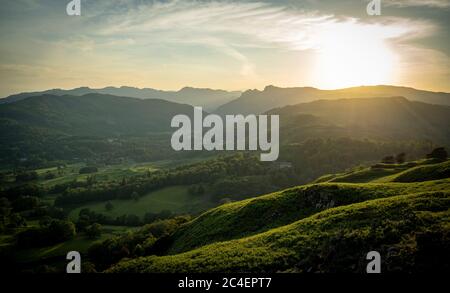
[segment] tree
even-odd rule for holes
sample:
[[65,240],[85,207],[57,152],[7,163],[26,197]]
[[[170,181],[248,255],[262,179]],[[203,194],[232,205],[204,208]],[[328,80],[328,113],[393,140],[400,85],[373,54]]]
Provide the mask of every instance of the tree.
[[53,219],[49,216],[46,216],[42,217],[39,221],[39,225],[41,228],[48,227],[52,221]]
[[19,214],[18,213],[14,213],[13,215],[12,213],[9,219],[9,226],[12,228],[22,227],[27,226],[26,220]]
[[97,238],[101,236],[101,225],[97,223],[95,223],[87,227],[85,232],[88,237],[88,238],[93,239]]
[[32,227],[21,232],[16,235],[17,243],[18,247],[41,247],[51,245],[69,240],[73,238],[76,234],[75,230],[75,226],[72,222],[68,221],[60,220],[53,220],[48,226],[44,227],[36,228],[38,227]]
[[10,215],[11,211],[11,204],[7,198],[2,197],[1,199],[0,197],[0,220],[2,225],[4,226],[6,221],[6,218]]
[[440,148],[435,148],[431,153],[427,154],[427,158],[443,160],[446,160],[448,155],[446,149],[443,147],[438,147]]
[[402,152],[402,153],[396,155],[395,159],[398,164],[401,164],[405,162],[405,160],[406,154]]
[[382,159],[382,163],[387,164],[395,164],[396,161],[394,156],[387,156]]
[[85,174],[96,173],[98,172],[98,168],[94,166],[87,166],[79,169],[79,174]]
[[34,209],[40,205],[40,201],[38,197],[32,196],[19,196],[12,204],[14,211],[20,212],[21,211],[30,210]]
[[132,214],[130,214],[126,216],[125,224],[129,226],[139,226],[141,223],[140,218],[136,215]]
[[53,243],[61,242],[72,239],[76,234],[76,231],[75,226],[72,222],[64,220],[54,220],[49,224],[48,229],[48,237],[50,238],[54,241]]
[[88,176],[86,179],[86,184],[89,186],[91,186],[96,183],[96,179],[95,175],[91,175],[93,176]]
[[53,173],[51,172],[46,172],[45,176],[44,177],[45,180],[48,180],[53,179],[57,176]]
[[197,194],[199,195],[203,195],[205,193],[205,189],[204,189],[203,185],[200,184],[197,189]]
[[120,252],[119,254],[124,257],[128,257],[130,255],[130,251],[129,250],[126,246],[122,246],[121,250],[120,248]]
[[22,172],[16,175],[16,181],[30,181],[38,179],[38,175],[37,172],[33,171],[29,171],[31,172]]
[[95,270],[95,265],[91,262],[87,261],[83,261],[81,267],[81,271],[84,273],[97,273],[96,268]]
[[114,207],[113,204],[109,201],[105,204],[105,208],[107,211],[111,211]]
[[133,252],[134,255],[137,256],[142,256],[144,254],[144,250],[142,246],[139,244],[137,244],[134,249]]
[[136,201],[140,200],[139,199],[139,194],[135,191],[134,191],[131,196],[131,200],[132,199]]
[[86,229],[90,224],[90,219],[89,215],[85,214],[80,214],[80,215],[76,224],[77,231],[85,231]]

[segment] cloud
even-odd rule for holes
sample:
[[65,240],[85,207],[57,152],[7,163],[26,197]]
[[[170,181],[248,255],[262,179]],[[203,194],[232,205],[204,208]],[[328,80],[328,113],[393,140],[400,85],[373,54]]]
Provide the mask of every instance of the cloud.
[[324,35],[336,33],[342,33],[342,29],[361,31],[366,33],[368,38],[390,39],[395,38],[408,38],[417,37],[429,34],[433,29],[433,25],[425,20],[413,20],[397,18],[384,18],[381,22],[373,23],[365,23],[353,18],[338,18],[333,15],[324,15],[314,11],[294,10],[268,3],[254,2],[249,3],[235,2],[168,1],[151,3],[137,6],[129,6],[125,14],[114,14],[105,26],[99,29],[96,33],[102,36],[125,36],[142,39],[148,42],[196,43],[214,47],[219,43],[224,44],[236,44],[240,47],[277,47],[292,50],[306,50],[319,48]]
[[[407,70],[411,70],[411,66],[416,58],[426,59],[440,55],[433,50],[415,50],[412,41],[431,35],[438,29],[433,22],[422,19],[413,19],[402,17],[385,17],[374,20],[363,20],[351,17],[336,16],[332,14],[323,14],[317,11],[306,11],[270,3],[254,2],[249,3],[225,1],[218,2],[180,1],[151,2],[137,6],[128,6],[125,14],[113,14],[107,25],[96,32],[103,37],[130,37],[147,44],[160,44],[167,43],[177,47],[189,44],[193,44],[216,50],[234,59],[241,64],[239,74],[249,80],[263,80],[256,69],[252,56],[247,56],[244,52],[260,49],[268,49],[273,52],[286,51],[302,52],[309,51],[316,51],[318,56],[332,56],[334,47],[338,46],[343,53],[354,52],[354,58],[369,58],[375,48],[379,48],[379,56],[389,56]],[[430,66],[429,72],[439,73],[439,65]],[[440,1],[425,1],[424,5],[438,5]],[[402,5],[419,5],[413,1],[404,1]],[[363,53],[361,48],[367,48],[371,48],[369,52]],[[312,71],[312,67],[304,70]],[[123,6],[119,9],[123,12]]]
[[[359,18],[333,14],[330,8],[327,12],[301,9],[300,5],[287,6],[278,1],[268,2],[176,0],[161,1],[139,0],[125,0],[95,1],[84,1],[83,16],[79,18],[66,17],[63,10],[52,11],[51,17],[39,17],[24,24],[23,33],[10,34],[10,38],[17,38],[16,42],[6,42],[0,46],[2,63],[28,63],[38,65],[47,64],[60,68],[68,67],[71,71],[64,71],[68,81],[72,76],[74,85],[82,75],[91,80],[97,80],[102,76],[105,82],[127,78],[123,84],[138,80],[146,87],[146,79],[176,87],[182,83],[204,82],[203,86],[219,87],[223,83],[227,86],[252,87],[262,86],[264,82],[275,83],[290,80],[284,84],[311,83],[310,74],[316,57],[325,51],[333,51],[333,44],[337,42],[342,52],[357,52],[368,45],[395,53],[403,68],[410,70],[416,59],[426,60],[430,56],[439,56],[430,71],[439,73],[438,66],[448,64],[448,57],[432,49],[413,50],[418,47],[416,40],[432,35],[440,31],[433,19],[384,16],[369,18]],[[423,5],[435,7],[447,7],[448,1],[429,0],[417,1],[382,0],[384,5]],[[29,54],[30,43],[33,44],[33,56],[26,58],[18,58]],[[206,84],[214,81],[218,84]]]
[[386,1],[383,1],[383,5],[389,6],[404,7],[421,7],[421,6],[425,7],[442,8],[446,8],[450,7],[450,0],[390,0]]

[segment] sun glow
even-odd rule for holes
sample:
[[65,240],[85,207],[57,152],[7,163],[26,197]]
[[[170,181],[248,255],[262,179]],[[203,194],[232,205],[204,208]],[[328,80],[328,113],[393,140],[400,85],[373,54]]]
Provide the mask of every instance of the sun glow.
[[317,51],[314,75],[315,82],[319,87],[328,89],[364,85],[389,84],[394,83],[395,56],[388,46],[385,39],[370,31],[362,29],[356,29],[351,25],[343,25],[343,26],[335,28],[330,32],[320,36],[320,46]]

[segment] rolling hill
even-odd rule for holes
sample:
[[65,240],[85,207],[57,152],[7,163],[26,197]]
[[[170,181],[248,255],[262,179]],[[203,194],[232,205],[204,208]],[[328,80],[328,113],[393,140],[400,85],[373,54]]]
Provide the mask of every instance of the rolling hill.
[[[367,251],[378,250],[383,258],[382,271],[418,272],[428,270],[449,270],[450,244],[450,182],[448,176],[444,179],[434,180],[414,180],[419,182],[398,183],[394,182],[376,183],[325,183],[302,186],[248,200],[223,205],[209,211],[182,226],[163,242],[170,248],[161,256],[152,255],[120,262],[107,272],[178,272],[182,273],[215,272],[364,272]],[[435,173],[448,166],[448,161],[428,169],[428,177],[433,179]],[[412,169],[406,167],[404,171],[417,172]]]
[[280,115],[280,131],[282,140],[290,142],[298,142],[310,137],[345,137],[397,140],[429,140],[437,143],[446,144],[450,143],[450,106],[434,105],[418,102],[413,102],[401,97],[391,97],[389,98],[379,98],[322,100],[274,109],[266,113]]
[[216,242],[240,238],[256,234],[300,220],[326,209],[374,199],[410,193],[416,190],[427,191],[439,191],[450,188],[450,180],[445,180],[424,184],[417,183],[408,185],[391,183],[352,184],[348,183],[327,183],[301,186],[275,193],[219,207],[205,213],[178,231],[173,236],[173,242],[167,252],[171,254],[179,253],[208,244]]
[[[169,124],[173,116],[177,114],[193,115],[192,106],[155,99],[141,99],[100,94],[88,94],[81,96],[59,96],[47,94],[0,105],[0,152],[0,163],[16,164],[24,159],[36,158],[35,166],[39,166],[42,159],[50,161],[82,158],[110,158],[110,160],[132,156],[133,160],[144,161],[166,159],[175,156],[174,152],[169,148],[172,129]],[[305,142],[309,139],[339,139],[344,137],[360,140],[369,139],[383,142],[430,141],[430,148],[433,144],[450,145],[450,107],[410,101],[401,97],[377,98],[322,100],[274,109],[266,113],[280,115],[280,132],[281,156],[289,162],[292,158],[283,154],[297,154],[295,150],[287,151],[286,147]],[[178,155],[190,155],[185,152]]]
[[170,131],[170,122],[173,116],[179,114],[187,114],[192,115],[192,106],[179,104],[156,99],[143,100],[139,99],[99,94],[87,94],[82,96],[67,96],[43,95],[11,103],[0,105],[0,118],[3,124],[7,122],[14,124],[47,130],[47,131],[70,135],[100,136],[121,135],[132,135],[149,133]]
[[419,101],[431,104],[437,104],[450,106],[450,93],[446,93],[417,90],[412,88],[380,85],[381,86],[367,86],[333,90],[322,90],[310,87],[282,88],[271,86],[265,87],[263,91],[255,90],[249,90],[244,92],[239,98],[232,101],[219,107],[216,112],[221,115],[230,114],[256,114],[263,113],[271,109],[322,99],[364,98],[401,96],[413,101]]
[[0,104],[0,166],[6,166],[19,165],[37,167],[46,166],[48,161],[57,164],[61,161],[78,162],[88,160],[106,163],[119,163],[124,160],[130,160],[142,162],[157,160],[179,158],[187,153],[178,154],[170,148],[170,136],[172,131],[170,123],[173,116],[179,114],[192,115],[193,111],[192,106],[155,99],[140,99],[99,94],[88,94],[81,96],[66,96],[44,95],[21,100],[13,103]]
[[124,97],[131,97],[143,99],[161,99],[173,102],[192,105],[195,106],[202,106],[205,110],[210,111],[214,110],[221,105],[226,103],[240,96],[241,92],[230,92],[222,90],[205,89],[201,88],[185,87],[177,91],[166,91],[149,88],[138,89],[140,88],[121,86],[123,87],[107,87],[99,89],[94,89],[87,87],[82,87],[69,90],[58,89],[54,89],[38,92],[32,92],[16,94],[0,99],[0,103],[10,103],[28,98],[29,97],[45,95],[52,95],[61,96],[65,95],[80,96],[93,93],[100,94],[114,95]]

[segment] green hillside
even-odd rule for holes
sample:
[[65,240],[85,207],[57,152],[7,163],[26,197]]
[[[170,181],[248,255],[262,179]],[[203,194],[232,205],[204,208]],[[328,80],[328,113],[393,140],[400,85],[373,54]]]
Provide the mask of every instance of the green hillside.
[[[253,236],[231,241],[215,243],[181,254],[160,257],[150,256],[122,262],[111,268],[109,272],[181,272],[185,273],[204,272],[280,272],[284,271],[295,272],[365,272],[365,256],[368,251],[375,250],[388,257],[381,268],[385,271],[414,271],[448,269],[448,253],[450,249],[450,192],[432,192],[427,193],[403,195],[382,199],[373,200],[327,210],[288,225]],[[430,259],[430,250],[434,250],[432,255]]]
[[330,174],[322,176],[314,181],[314,183],[332,182],[351,183],[366,183],[370,182],[374,183],[389,182],[417,182],[442,179],[450,177],[450,161],[438,163],[432,160],[424,160],[416,162],[410,162],[403,164],[378,164],[361,170],[340,174]]
[[[175,114],[192,114],[192,107],[156,99],[141,100],[140,99],[99,94],[87,94],[82,96],[67,96],[43,95],[25,99],[17,102],[0,105],[0,116],[2,124],[9,120],[17,122],[22,126],[27,126],[52,132],[69,135],[101,136],[126,135],[132,135],[166,131],[170,130],[170,121]],[[7,134],[2,133],[2,137]]]
[[205,213],[183,227],[173,235],[173,241],[168,252],[175,253],[184,251],[210,243],[238,238],[254,234],[304,218],[331,207],[341,206],[373,199],[411,193],[417,190],[424,191],[433,191],[450,190],[450,179],[429,182],[412,184],[391,183],[387,184],[359,184],[329,183],[301,186],[272,194],[221,206]]
[[446,178],[450,178],[450,161],[447,162],[436,164],[420,166],[406,170],[398,174],[393,178],[392,182],[416,182]]
[[107,164],[115,164],[130,160],[140,162],[171,159],[176,159],[187,154],[176,154],[169,146],[172,129],[170,125],[172,117],[178,114],[192,115],[192,106],[155,99],[140,99],[92,93],[81,96],[59,96],[47,94],[28,98],[12,103],[0,104],[0,166],[12,167],[21,165],[26,168],[38,168],[57,165],[61,162],[77,162],[87,160],[100,161]]
[[[363,271],[364,253],[374,249],[387,256],[384,270],[418,271],[448,265],[448,261],[432,259],[440,255],[432,249],[443,250],[442,255],[449,255],[450,245],[450,178],[435,180],[419,180],[418,176],[423,174],[427,178],[434,178],[448,167],[449,161],[407,168],[398,174],[413,174],[414,182],[356,183],[324,183],[301,186],[255,198],[219,206],[182,225],[176,232],[163,240],[168,250],[161,253],[166,256],[149,256],[119,263],[109,270],[113,272],[241,272],[314,271],[326,272],[339,271]],[[378,178],[372,174],[372,180],[384,178],[387,172],[380,172]],[[402,166],[411,166],[416,164],[407,163]]]
[[450,134],[448,126],[450,122],[450,107],[446,106],[427,104],[420,102],[413,102],[401,97],[387,97],[383,98],[360,98],[329,100],[320,100],[271,110],[267,113],[280,115],[280,133],[284,133],[284,142],[300,142],[309,137],[340,137],[367,138],[381,140],[415,140],[424,139],[439,143],[446,144],[450,143]]

